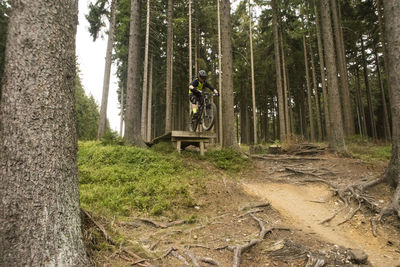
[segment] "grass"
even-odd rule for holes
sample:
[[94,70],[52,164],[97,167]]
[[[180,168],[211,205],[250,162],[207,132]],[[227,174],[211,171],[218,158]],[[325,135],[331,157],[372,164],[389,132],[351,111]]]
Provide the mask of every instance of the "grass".
[[361,137],[357,136],[353,136],[346,139],[346,144],[348,151],[352,157],[357,158],[369,163],[373,163],[377,161],[382,161],[387,162],[391,157],[391,144],[380,144],[374,143],[370,140],[366,139],[362,139]]
[[193,200],[189,193],[187,177],[191,175],[185,170],[182,159],[176,154],[166,154],[152,150],[128,146],[112,145],[106,145],[96,142],[79,142],[78,160],[79,180],[82,207],[100,214],[108,216],[129,216],[133,211],[148,212],[155,215],[159,215],[175,206],[180,207],[188,207],[193,206]]

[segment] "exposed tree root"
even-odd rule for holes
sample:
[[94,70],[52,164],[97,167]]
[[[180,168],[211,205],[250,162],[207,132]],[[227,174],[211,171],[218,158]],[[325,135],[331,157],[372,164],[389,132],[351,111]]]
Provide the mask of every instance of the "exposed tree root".
[[92,216],[91,216],[89,212],[83,209],[81,209],[81,213],[82,211],[85,215],[98,229],[109,244],[114,245],[116,244],[108,234],[105,229],[101,224],[94,220]]
[[165,229],[166,228],[178,225],[184,224],[185,222],[184,220],[180,220],[172,222],[171,222],[167,224],[156,222],[152,220],[145,218],[136,218],[135,220],[139,221],[147,225],[157,228]]
[[240,265],[241,255],[246,251],[255,245],[261,242],[262,242],[266,235],[276,229],[283,230],[291,230],[287,228],[283,228],[275,227],[265,228],[264,224],[261,219],[258,218],[252,214],[249,215],[254,219],[254,220],[258,222],[260,228],[259,237],[258,239],[254,239],[250,240],[247,244],[239,246],[233,247],[226,246],[227,249],[232,250],[233,248],[234,255],[232,267],[239,267]]
[[[211,258],[205,257],[200,257],[193,255],[190,251],[186,250],[184,252],[185,256],[186,255],[190,258],[193,264],[193,266],[198,267],[202,267],[199,263],[199,261],[212,265],[217,266],[221,265],[216,261]],[[185,265],[183,266],[190,266],[190,265],[186,258],[181,255],[177,252],[178,250],[177,248],[171,247],[160,259],[162,259],[166,257],[171,254],[173,256],[179,260]]]

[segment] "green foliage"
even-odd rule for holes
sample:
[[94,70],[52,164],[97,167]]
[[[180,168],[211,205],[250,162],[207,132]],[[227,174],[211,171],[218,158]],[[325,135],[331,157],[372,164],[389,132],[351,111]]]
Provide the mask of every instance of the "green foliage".
[[92,140],[96,139],[97,135],[99,115],[98,107],[93,97],[94,96],[87,97],[83,88],[81,84],[79,76],[77,74],[75,82],[75,95],[76,103],[77,125],[77,132],[79,140]]
[[124,139],[120,137],[118,133],[109,129],[108,128],[102,139],[101,140],[101,144],[106,145],[125,145],[125,143]]
[[79,142],[78,163],[82,207],[100,214],[127,216],[133,211],[149,212],[155,215],[159,215],[173,207],[193,207],[193,201],[189,194],[187,178],[191,176],[184,168],[182,159],[174,155],[161,154],[151,150],[128,146],[103,145],[97,142]]
[[232,149],[224,149],[222,150],[216,150],[207,152],[206,155],[207,160],[211,161],[215,166],[221,169],[229,171],[238,172],[250,166],[250,161],[248,158],[244,158],[240,152],[236,150]]
[[103,21],[103,17],[109,13],[106,9],[105,5],[107,2],[107,0],[97,0],[95,4],[91,3],[89,5],[89,14],[85,16],[90,25],[89,30],[90,35],[93,37],[93,41],[97,41],[96,40],[100,31],[102,27],[105,27],[105,22]]

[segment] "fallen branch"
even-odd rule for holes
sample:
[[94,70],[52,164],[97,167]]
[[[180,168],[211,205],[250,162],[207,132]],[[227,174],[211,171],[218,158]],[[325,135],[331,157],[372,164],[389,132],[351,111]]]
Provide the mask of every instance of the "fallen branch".
[[170,254],[182,262],[183,262],[184,266],[187,267],[185,266],[189,267],[190,265],[186,259],[187,258],[185,258],[176,251],[178,249],[173,249]]

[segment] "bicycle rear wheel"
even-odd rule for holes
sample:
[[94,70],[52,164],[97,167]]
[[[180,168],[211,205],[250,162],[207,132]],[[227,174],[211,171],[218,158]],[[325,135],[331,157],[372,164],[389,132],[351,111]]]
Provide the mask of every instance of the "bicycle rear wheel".
[[189,131],[194,132],[196,132],[199,122],[199,119],[198,118],[194,118],[193,110],[190,114],[189,121]]
[[204,111],[202,118],[202,124],[203,128],[205,131],[209,131],[213,126],[214,125],[217,113],[217,109],[215,104],[213,103],[208,103],[205,108]]

